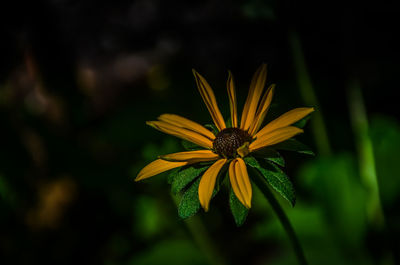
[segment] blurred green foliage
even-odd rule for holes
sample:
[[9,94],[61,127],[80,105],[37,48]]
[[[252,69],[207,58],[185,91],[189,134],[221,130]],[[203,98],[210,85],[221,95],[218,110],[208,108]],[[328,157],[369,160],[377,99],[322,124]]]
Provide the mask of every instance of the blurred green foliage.
[[398,151],[400,147],[400,126],[397,120],[393,118],[382,116],[372,117],[371,124],[370,135],[373,141],[374,154],[375,156],[378,179],[381,190],[381,197],[382,203],[388,207],[393,207],[394,203],[398,202],[400,186],[400,178],[398,177],[400,173],[400,165],[398,162]]

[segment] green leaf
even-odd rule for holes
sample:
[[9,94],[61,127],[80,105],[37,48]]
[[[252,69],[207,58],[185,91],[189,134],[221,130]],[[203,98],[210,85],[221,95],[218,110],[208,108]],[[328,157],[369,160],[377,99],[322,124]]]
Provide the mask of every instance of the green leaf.
[[195,215],[200,208],[200,203],[198,195],[198,191],[200,180],[202,178],[198,178],[186,191],[183,195],[179,205],[178,208],[178,215],[183,219],[185,219],[194,215]]
[[[184,193],[178,207],[178,213],[180,217],[184,219],[192,216],[197,213],[197,212],[201,206],[199,200],[198,191],[201,178],[202,177],[198,177]],[[214,198],[219,191],[221,185],[224,180],[225,172],[224,167],[220,172],[217,178],[213,192],[212,197],[210,198]],[[209,166],[208,164],[205,168],[207,169]]]
[[189,141],[183,140],[182,139],[181,143],[185,150],[186,149],[188,151],[202,150],[205,148],[200,146],[199,146]]
[[234,218],[235,222],[238,227],[243,225],[247,217],[249,211],[238,199],[234,193],[232,188],[230,188],[230,193],[229,198],[230,208]]
[[[195,181],[193,181],[189,188],[185,191],[178,207],[178,213],[180,217],[184,219],[192,216],[200,209],[200,204],[198,194],[199,184],[202,177],[198,177]],[[214,198],[219,191],[221,185],[224,180],[226,165],[225,165],[218,174],[214,189],[211,198]],[[210,166],[209,164],[203,167],[206,169]],[[202,166],[202,170],[205,171],[203,168]]]
[[294,139],[291,139],[287,140],[278,144],[271,146],[272,149],[285,150],[290,151],[294,151],[296,152],[314,156],[315,155],[313,151],[306,145]]
[[184,188],[197,177],[209,167],[209,165],[203,166],[198,166],[190,165],[192,166],[187,166],[182,168],[181,170],[176,173],[174,179],[173,178],[171,189],[172,193],[176,194],[181,191]]
[[213,124],[206,124],[203,126],[207,128],[211,131],[216,135],[219,133],[217,132],[219,132],[217,127]]
[[295,197],[295,192],[292,184],[290,180],[283,171],[273,164],[267,163],[260,164],[254,157],[246,157],[244,159],[247,165],[259,171],[265,178],[271,187],[290,203],[292,207],[295,205],[296,198]]
[[171,170],[168,176],[167,175],[167,180],[168,184],[172,184],[177,175],[181,168],[176,168],[172,170]]
[[269,148],[265,148],[253,153],[253,154],[258,157],[261,157],[278,165],[283,167],[285,166],[285,162],[283,158],[280,154],[280,153],[275,150]]

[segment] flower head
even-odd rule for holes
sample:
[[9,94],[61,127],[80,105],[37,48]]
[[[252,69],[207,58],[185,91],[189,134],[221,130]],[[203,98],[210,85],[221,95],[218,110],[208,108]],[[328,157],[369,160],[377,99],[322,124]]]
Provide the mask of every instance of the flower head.
[[177,115],[171,114],[162,114],[157,121],[149,121],[147,124],[163,132],[191,142],[205,149],[202,150],[186,151],[161,156],[141,170],[134,181],[142,180],[172,169],[197,163],[208,162],[213,162],[201,177],[198,189],[198,195],[201,206],[208,211],[217,178],[223,170],[228,170],[229,178],[232,189],[238,200],[247,208],[251,208],[252,188],[244,158],[252,153],[287,140],[304,131],[291,125],[313,112],[314,108],[297,108],[287,112],[261,128],[262,124],[270,106],[276,85],[271,85],[264,91],[266,80],[267,69],[265,64],[262,64],[253,76],[248,94],[240,120],[237,113],[237,104],[235,88],[232,74],[229,72],[227,83],[227,89],[229,98],[231,119],[231,127],[227,127],[224,119],[220,111],[213,91],[208,83],[200,74],[193,70],[194,75],[198,89],[204,101],[216,127],[218,132],[215,134],[202,125]]

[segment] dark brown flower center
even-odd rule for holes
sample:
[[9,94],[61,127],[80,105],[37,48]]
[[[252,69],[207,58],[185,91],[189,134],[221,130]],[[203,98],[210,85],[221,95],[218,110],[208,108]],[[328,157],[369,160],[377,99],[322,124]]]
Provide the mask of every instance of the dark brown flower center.
[[240,147],[245,143],[251,141],[251,136],[247,132],[242,130],[238,128],[226,128],[218,133],[213,143],[213,148],[215,153],[219,154],[221,156],[228,158],[233,158],[237,156],[236,150]]

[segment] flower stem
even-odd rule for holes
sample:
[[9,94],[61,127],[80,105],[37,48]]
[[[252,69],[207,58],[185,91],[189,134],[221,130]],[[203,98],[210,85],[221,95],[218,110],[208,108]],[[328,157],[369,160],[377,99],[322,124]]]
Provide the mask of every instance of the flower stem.
[[[197,216],[193,216],[182,221],[185,223],[187,229],[191,235],[194,241],[204,254],[210,265],[225,265],[226,263],[222,256],[219,253],[214,243],[211,239],[209,234],[201,219]],[[177,196],[171,194],[174,201],[177,206],[179,205],[179,200]]]
[[294,230],[287,216],[280,205],[268,186],[265,179],[257,170],[253,170],[255,174],[252,174],[254,181],[263,194],[269,202],[272,208],[278,217],[281,224],[285,230],[288,236],[294,250],[297,258],[300,265],[306,265],[308,264],[305,258],[305,256],[302,248]]

